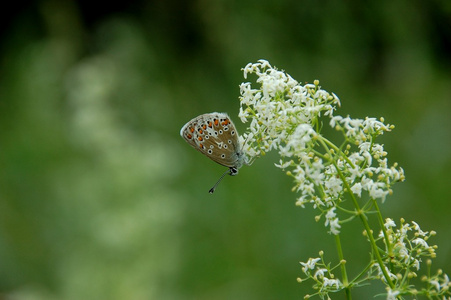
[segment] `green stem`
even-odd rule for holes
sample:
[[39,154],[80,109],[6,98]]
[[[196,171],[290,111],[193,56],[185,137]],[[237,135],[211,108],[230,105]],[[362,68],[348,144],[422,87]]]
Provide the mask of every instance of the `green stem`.
[[341,241],[339,235],[334,235],[337,249],[338,255],[340,261],[340,265],[342,276],[343,284],[345,288],[346,299],[352,299],[351,293],[346,270],[345,261],[341,244]]
[[359,282],[360,278],[364,276],[369,270],[373,264],[372,259],[371,262],[356,276],[351,282],[351,284],[359,284]]
[[372,199],[374,207],[376,208],[377,214],[381,229],[383,233],[385,241],[386,246],[386,250],[389,256],[392,256],[392,250],[393,252],[392,245],[389,240],[388,236],[387,231],[384,225],[384,221],[378,205],[376,200],[374,199]]
[[384,276],[386,280],[386,281],[392,289],[395,287],[389,276],[389,275],[385,267],[385,265],[382,259],[374,238],[372,232],[372,231],[368,223],[367,218],[364,212],[362,212],[357,201],[356,201],[355,197],[351,197],[357,210],[359,216],[363,224],[368,236],[372,248],[375,254],[376,258],[377,261]]

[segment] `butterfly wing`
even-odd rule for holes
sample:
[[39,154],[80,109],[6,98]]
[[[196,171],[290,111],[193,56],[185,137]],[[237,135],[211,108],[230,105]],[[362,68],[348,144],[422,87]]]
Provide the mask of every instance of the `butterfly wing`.
[[193,119],[184,125],[180,132],[181,135],[191,146],[217,163],[230,168],[239,168],[242,166],[244,157],[239,144],[238,133],[232,121],[226,113],[216,113],[204,114]]

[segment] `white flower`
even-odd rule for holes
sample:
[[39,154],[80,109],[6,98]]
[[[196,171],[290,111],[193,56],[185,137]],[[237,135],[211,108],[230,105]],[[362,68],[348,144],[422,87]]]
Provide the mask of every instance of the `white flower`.
[[367,190],[368,188],[369,196],[373,199],[381,199],[383,203],[385,200],[387,194],[388,196],[389,191],[388,190],[384,190],[385,184],[380,182],[373,182],[372,180],[372,184],[368,185]]
[[331,286],[335,286],[336,289],[340,289],[339,288],[341,284],[341,282],[337,279],[330,279],[326,277],[323,277],[323,286],[326,287]]
[[259,59],[258,61],[260,64],[260,68],[264,69],[267,68],[272,68],[268,61],[264,59]]
[[385,299],[390,300],[397,300],[397,296],[401,293],[399,291],[390,289],[389,287],[388,289],[387,298]]
[[302,192],[309,195],[313,195],[315,192],[314,184],[312,183],[308,183],[310,184],[304,184],[300,185],[298,191],[300,190],[304,191]]
[[[352,166],[348,166],[348,170],[351,176],[347,177],[348,181],[348,182],[352,182],[358,178],[360,178],[362,175],[362,171],[358,168],[360,167]],[[360,157],[361,157],[358,153],[357,155],[353,155],[349,157],[351,161],[354,161],[354,164],[359,164],[361,160],[362,161],[363,161],[363,157],[360,161],[357,160],[357,156]]]
[[427,232],[422,231],[420,227],[416,222],[412,221],[412,223],[414,226],[413,225],[414,230],[418,231],[417,232],[417,235],[421,236],[425,236],[429,233]]
[[362,187],[361,183],[359,182],[355,184],[351,187],[351,190],[352,192],[360,197],[361,197]]
[[339,229],[341,228],[341,225],[339,225],[339,220],[336,216],[336,215],[335,211],[336,207],[333,207],[327,211],[325,218],[326,216],[325,226],[330,226],[331,232],[332,234],[336,235],[340,233]]
[[381,157],[381,158],[386,155],[387,155],[387,152],[384,151],[383,146],[384,145],[378,144],[373,144],[372,150],[373,156],[377,157]]
[[244,78],[247,79],[247,74],[249,73],[253,73],[254,69],[254,67],[252,63],[248,63],[243,70]]
[[364,142],[359,145],[359,149],[360,153],[369,152],[371,147],[371,143],[369,142]]
[[321,159],[318,159],[313,162],[312,163],[310,168],[307,164],[305,166],[307,175],[309,178],[314,184],[319,186],[325,184],[323,183],[325,176],[325,175],[323,171],[324,167],[323,163]]
[[338,235],[340,232],[341,225],[339,225],[339,219],[337,218],[335,219],[333,219],[330,223],[330,225],[331,233],[335,235]]
[[316,277],[323,278],[325,273],[329,272],[328,271],[328,270],[324,268],[320,268],[315,272],[314,277]]
[[439,284],[438,280],[430,280],[429,283],[434,286],[437,291],[439,292],[441,289],[440,282]]
[[279,160],[279,164],[275,163],[274,165],[279,168],[284,169],[293,164],[293,161],[291,160],[287,160],[289,161],[284,162],[281,160]]
[[288,141],[285,147],[280,148],[283,153],[287,156],[297,155],[305,149],[307,144],[309,143],[315,134],[314,130],[312,128],[309,124],[299,124],[296,128],[293,134],[288,137]]
[[412,244],[413,243],[417,245],[421,245],[423,248],[427,249],[429,247],[427,243],[424,239],[420,238],[415,238],[417,239],[412,240]]
[[396,223],[390,218],[386,218],[385,223],[384,225],[387,230],[391,228],[392,227],[396,227]]
[[416,268],[417,272],[420,268],[420,261],[418,259],[414,259],[413,263],[412,264],[413,267]]
[[329,123],[332,128],[335,128],[338,122],[339,124],[343,118],[342,116],[333,116],[330,121]]
[[360,154],[364,157],[367,162],[368,165],[371,165],[372,163],[372,154],[371,156],[370,152],[366,151],[360,151]]
[[307,195],[306,197],[306,195],[302,195],[302,196],[298,198],[295,204],[297,206],[302,206],[300,207],[305,208],[305,205],[304,204],[308,203],[308,200],[306,200]]
[[[326,217],[326,222],[330,220],[335,218],[336,216],[335,210],[336,208],[334,207],[332,208],[327,212]],[[326,224],[327,226],[327,223]]]
[[320,261],[320,258],[309,258],[307,262],[306,263],[300,262],[300,263],[303,267],[302,269],[305,274],[309,269],[313,270],[315,267],[317,262]]
[[444,281],[443,286],[447,286],[451,283],[450,282],[449,278],[447,274],[444,274]]
[[328,178],[328,179],[325,183],[326,192],[334,197],[337,197],[342,190],[342,185],[343,183],[340,178],[335,177],[337,176],[332,176]]

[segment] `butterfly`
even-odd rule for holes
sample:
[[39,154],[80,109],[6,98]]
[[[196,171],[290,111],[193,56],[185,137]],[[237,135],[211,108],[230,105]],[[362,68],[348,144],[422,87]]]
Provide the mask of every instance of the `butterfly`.
[[212,160],[219,164],[229,168],[220,178],[214,186],[208,192],[212,194],[215,190],[217,186],[227,173],[233,176],[238,174],[238,170],[243,164],[247,164],[247,162],[239,141],[239,135],[234,124],[226,113],[213,112],[197,116],[188,122],[181,128],[180,135],[194,148]]

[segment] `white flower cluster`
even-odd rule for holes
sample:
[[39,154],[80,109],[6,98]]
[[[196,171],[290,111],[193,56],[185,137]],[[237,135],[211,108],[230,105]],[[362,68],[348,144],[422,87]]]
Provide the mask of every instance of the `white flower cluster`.
[[[420,268],[421,257],[427,256],[434,258],[436,255],[435,251],[436,245],[432,246],[428,245],[427,241],[431,236],[435,235],[435,231],[428,232],[424,232],[416,222],[412,221],[412,224],[406,222],[402,218],[400,228],[396,229],[396,224],[392,219],[387,218],[384,225],[389,245],[388,247],[392,247],[389,260],[390,264],[395,268],[400,267],[404,269],[406,266],[410,269],[414,269],[418,271]],[[379,235],[386,245],[386,239],[384,239],[384,233],[382,230]]]
[[[321,89],[318,82],[302,85],[285,72],[277,70],[264,60],[260,60],[256,63],[247,65],[244,69],[244,77],[256,76],[257,89],[249,82],[242,83],[240,87],[241,94],[240,99],[241,104],[239,116],[243,122],[250,122],[249,128],[241,138],[242,148],[249,162],[271,150],[277,150],[281,158],[276,166],[287,171],[295,183],[293,190],[299,193],[296,204],[303,207],[308,203],[321,212],[315,219],[325,218],[324,224],[334,236],[341,262],[334,267],[324,262],[322,251],[319,258],[311,258],[305,263],[301,262],[303,272],[307,278],[298,278],[299,281],[313,280],[316,293],[305,298],[316,295],[329,299],[328,293],[343,290],[348,294],[353,287],[365,284],[367,280],[381,279],[387,287],[387,299],[397,299],[405,295],[423,295],[431,299],[448,299],[451,285],[448,276],[439,270],[435,276],[430,273],[422,279],[426,282],[426,288],[419,290],[414,289],[411,279],[415,278],[424,257],[435,258],[435,246],[430,246],[427,241],[435,232],[423,232],[416,222],[406,223],[403,219],[398,230],[393,220],[380,221],[381,233],[376,240],[368,220],[369,213],[376,213],[378,220],[383,220],[378,207],[378,201],[383,202],[392,191],[391,187],[396,182],[404,180],[404,171],[396,163],[390,167],[383,145],[376,143],[376,138],[384,133],[392,130],[394,126],[385,124],[383,118],[352,119],[334,114],[340,102],[337,96]],[[342,225],[356,217],[360,218],[372,250],[372,257],[367,269],[349,282],[339,235]],[[343,141],[338,147],[327,139],[321,131],[326,124],[341,133]],[[340,266],[343,283],[334,277],[333,270]],[[344,207],[345,201],[354,205],[351,209]],[[348,215],[347,219],[340,220],[339,215]]]
[[320,89],[314,84],[301,85],[289,75],[274,68],[266,60],[261,60],[254,64],[248,64],[244,69],[244,76],[246,80],[249,73],[258,75],[257,81],[260,85],[260,89],[253,89],[250,82],[240,84],[240,98],[241,104],[239,116],[243,122],[251,121],[249,132],[243,136],[246,141],[244,151],[252,157],[262,154],[273,149],[281,151],[288,157],[299,154],[304,150],[298,146],[307,146],[315,135],[312,124],[324,111],[324,115],[332,115],[335,105],[339,105],[339,99],[334,95]]
[[[306,278],[298,278],[298,281],[301,282],[308,279],[313,279],[315,283],[314,288],[318,292],[315,294],[323,298],[328,297],[328,294],[337,292],[343,289],[344,287],[342,283],[339,279],[333,278],[335,277],[332,272],[334,268],[330,268],[330,266],[325,264],[323,260],[323,253],[321,250],[320,255],[322,257],[314,258],[309,258],[307,262],[299,262],[302,266],[302,270],[306,276]],[[310,298],[314,295],[308,295],[304,298]]]
[[[420,264],[422,261],[422,257],[426,257],[435,258],[436,255],[435,250],[438,246],[428,244],[429,238],[435,235],[435,231],[423,231],[416,222],[407,223],[402,218],[400,228],[396,228],[396,224],[392,219],[387,218],[384,225],[386,234],[382,230],[378,238],[383,239],[386,245],[388,239],[389,246],[386,248],[393,248],[388,250],[389,254],[387,258],[387,262],[391,267],[390,277],[393,277],[395,282],[400,279],[405,281],[418,276],[415,271],[420,270]],[[448,294],[451,287],[448,275],[439,270],[435,275],[424,276],[422,279],[428,283],[427,288],[417,292],[418,294],[422,294],[430,296],[440,296]],[[388,295],[395,295],[401,292],[390,289]],[[402,270],[409,270],[408,274],[401,274]],[[429,269],[432,260],[427,260],[428,267]],[[382,276],[380,271],[378,275]]]
[[[417,277],[416,272],[420,270],[420,266],[423,257],[435,258],[436,255],[435,250],[438,246],[428,244],[429,237],[436,235],[434,231],[423,231],[416,222],[407,223],[404,219],[401,219],[400,229],[392,219],[386,218],[384,225],[385,230],[380,232],[379,238],[384,241],[389,254],[386,259],[386,264],[390,266],[390,270],[386,266],[386,269],[390,277],[397,286],[398,281],[403,281],[402,286],[411,279]],[[443,296],[450,293],[451,284],[448,275],[439,270],[435,275],[424,276],[422,280],[428,282],[427,288],[416,292],[416,293],[431,296]],[[402,288],[397,289],[388,289],[387,299],[394,299],[397,295],[402,294]],[[383,276],[379,266],[375,265],[379,277],[383,279]],[[430,268],[431,260],[427,260],[428,267]],[[387,247],[387,240],[389,245]]]
[[[250,82],[242,83],[240,87],[240,100],[241,104],[239,116],[243,122],[250,122],[249,130],[242,136],[243,150],[251,162],[256,157],[274,149],[278,151],[281,157],[280,163],[275,165],[282,169],[290,169],[289,173],[295,180],[295,190],[301,194],[296,204],[303,207],[308,203],[312,203],[315,208],[319,208],[322,214],[326,216],[326,226],[330,227],[330,233],[338,234],[340,229],[339,220],[332,208],[341,203],[345,192],[349,190],[357,197],[361,197],[364,190],[370,198],[384,200],[391,191],[391,185],[396,181],[404,180],[403,170],[396,165],[389,167],[383,146],[374,142],[375,137],[391,130],[392,126],[384,124],[382,120],[367,118],[363,120],[346,117],[334,116],[334,112],[340,104],[338,97],[320,88],[318,83],[301,85],[289,75],[272,67],[266,60],[259,60],[258,63],[248,64],[244,69],[244,77],[254,73],[257,77],[258,88],[253,88]],[[320,132],[325,117],[331,127],[343,132],[346,147],[338,148],[327,140]],[[350,152],[351,146],[355,147],[355,152]]]

